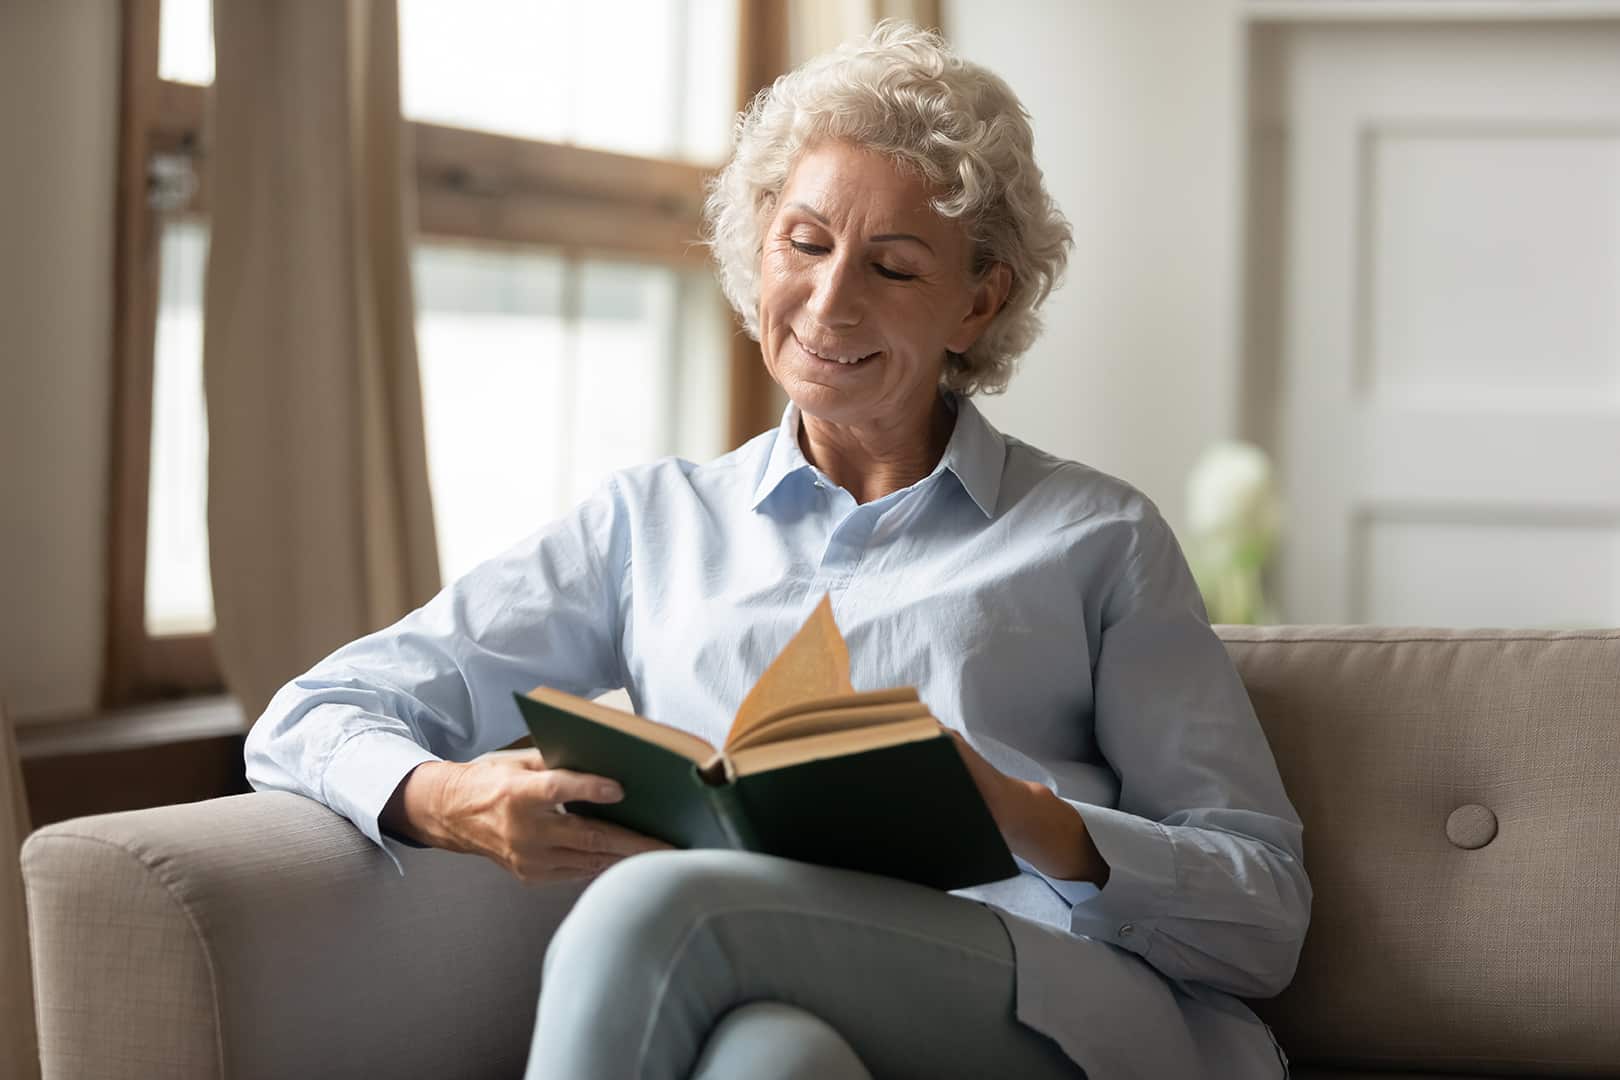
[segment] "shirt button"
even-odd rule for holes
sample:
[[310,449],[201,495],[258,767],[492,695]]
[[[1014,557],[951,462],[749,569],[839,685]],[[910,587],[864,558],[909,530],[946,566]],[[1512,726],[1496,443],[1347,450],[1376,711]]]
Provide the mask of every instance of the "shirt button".
[[1134,932],[1134,924],[1127,923],[1120,926],[1118,930],[1118,936],[1125,937],[1131,936]]

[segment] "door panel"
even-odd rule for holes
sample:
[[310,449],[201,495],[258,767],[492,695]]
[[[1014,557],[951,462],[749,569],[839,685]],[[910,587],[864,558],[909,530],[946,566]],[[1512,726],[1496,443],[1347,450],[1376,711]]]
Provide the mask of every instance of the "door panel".
[[1257,427],[1276,449],[1289,513],[1278,600],[1289,621],[1510,626],[1620,624],[1620,25],[1306,25],[1269,30],[1256,38],[1251,164],[1255,172],[1251,241],[1281,264],[1252,274],[1250,318],[1275,320],[1248,336],[1275,354],[1256,356],[1250,372],[1276,415]]

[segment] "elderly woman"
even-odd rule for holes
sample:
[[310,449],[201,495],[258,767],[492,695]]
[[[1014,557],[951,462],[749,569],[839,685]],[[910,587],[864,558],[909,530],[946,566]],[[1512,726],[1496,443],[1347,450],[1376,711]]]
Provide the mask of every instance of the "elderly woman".
[[[998,433],[971,403],[973,392],[1002,390],[1064,260],[1070,231],[1045,192],[1024,110],[1002,79],[953,55],[936,36],[891,24],[780,79],[740,120],[735,157],[715,182],[707,212],[722,284],[791,402],[778,427],[706,466],[671,459],[620,473],[571,514],[473,571],[396,625],[345,647],[281,690],[249,736],[251,781],[320,798],[386,849],[395,839],[486,855],[530,883],[593,877],[547,949],[529,1075],[553,1077],[1264,1077],[1286,1073],[1268,1029],[1233,995],[1273,995],[1291,980],[1309,912],[1300,828],[1243,688],[1209,623],[1177,543],[1152,502],[1123,482]],[[856,687],[914,684],[957,742],[1022,873],[957,893],[750,853],[671,850],[643,836],[560,810],[564,801],[620,798],[613,779],[547,769],[536,753],[471,760],[523,733],[510,694],[544,683],[587,696],[624,686],[640,712],[718,742],[748,687],[826,592],[849,642]]]

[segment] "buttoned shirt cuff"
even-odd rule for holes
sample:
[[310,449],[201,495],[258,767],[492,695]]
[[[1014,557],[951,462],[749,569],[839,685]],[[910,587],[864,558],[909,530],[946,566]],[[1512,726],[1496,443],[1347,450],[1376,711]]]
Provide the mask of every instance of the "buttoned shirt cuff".
[[1112,943],[1144,957],[1149,949],[1157,915],[1163,911],[1166,899],[1176,893],[1176,870],[1173,843],[1166,829],[1158,823],[1120,810],[1066,800],[1081,815],[1090,836],[1109,868],[1108,882],[1100,891],[1091,883],[1056,879],[1043,875],[1052,887],[1071,904],[1071,928],[1074,932]]
[[442,760],[430,751],[408,738],[389,730],[367,729],[355,733],[341,743],[331,755],[322,780],[322,796],[327,805],[350,819],[360,831],[380,847],[402,876],[404,871],[393,846],[423,847],[418,843],[380,831],[380,814],[401,782],[410,771],[424,762]]

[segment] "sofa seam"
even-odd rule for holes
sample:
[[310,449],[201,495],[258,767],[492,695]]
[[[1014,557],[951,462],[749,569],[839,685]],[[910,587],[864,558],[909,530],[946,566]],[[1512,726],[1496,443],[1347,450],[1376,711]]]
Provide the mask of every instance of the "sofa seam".
[[106,838],[71,832],[53,830],[45,835],[36,834],[30,838],[32,842],[43,843],[54,840],[77,840],[101,845],[125,854],[157,883],[184,917],[202,953],[208,975],[215,1040],[217,1075],[222,1078],[227,1075],[224,1066],[223,1027],[220,1015],[220,996],[216,965],[212,952],[194,914],[164,874],[138,852],[123,844]]

